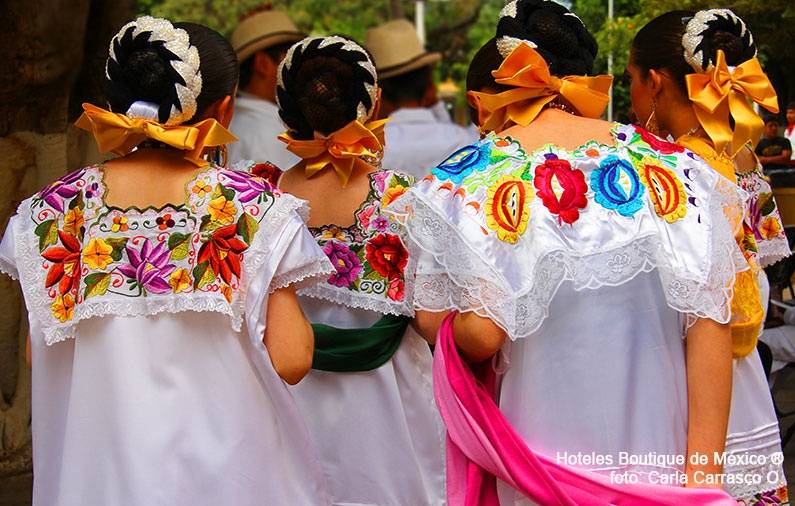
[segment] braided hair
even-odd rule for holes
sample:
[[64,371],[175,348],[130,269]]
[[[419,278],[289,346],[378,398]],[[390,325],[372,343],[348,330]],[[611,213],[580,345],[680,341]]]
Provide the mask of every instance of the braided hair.
[[586,75],[592,72],[598,48],[596,41],[579,18],[562,5],[550,0],[513,0],[503,8],[497,28],[497,38],[496,43],[500,53],[505,58],[520,43],[530,43],[548,64],[552,74],[559,77],[570,75]]
[[312,139],[315,131],[327,136],[354,120],[366,121],[372,116],[376,104],[377,76],[370,54],[353,40],[338,36],[323,37],[308,37],[292,46],[279,67],[276,94],[280,117],[296,139]]

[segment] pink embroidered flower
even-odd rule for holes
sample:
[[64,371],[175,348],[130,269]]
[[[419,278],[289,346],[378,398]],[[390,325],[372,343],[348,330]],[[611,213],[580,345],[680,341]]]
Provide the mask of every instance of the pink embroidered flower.
[[151,293],[161,294],[171,291],[171,286],[167,280],[170,274],[176,269],[175,265],[167,263],[170,258],[170,252],[165,242],[160,242],[154,247],[149,239],[145,239],[139,252],[128,245],[126,251],[130,263],[122,265],[118,268],[125,276],[136,281],[142,288]]
[[370,204],[357,213],[357,218],[361,225],[363,230],[370,229],[371,219],[376,209],[375,204]]
[[376,189],[379,193],[383,193],[386,188],[386,182],[391,176],[391,172],[387,171],[379,171],[371,175],[376,184]]
[[371,221],[372,228],[380,232],[385,232],[389,226],[389,222],[387,218],[381,215],[380,215]]
[[222,173],[228,180],[225,185],[231,188],[238,192],[238,199],[244,203],[251,201],[255,199],[264,193],[273,191],[272,185],[264,179],[257,177],[245,172],[227,170]]
[[391,299],[397,301],[403,301],[405,293],[404,286],[404,281],[398,278],[393,278],[395,279],[390,280],[389,285],[387,291],[387,296]]
[[332,240],[326,243],[323,250],[335,268],[337,273],[331,275],[328,279],[329,283],[338,287],[350,287],[356,280],[362,271],[363,268],[357,254],[351,250],[346,244]]
[[76,183],[84,174],[85,170],[80,170],[69,174],[55,181],[49,185],[40,192],[39,197],[49,205],[60,213],[64,212],[64,199],[70,199],[76,196],[79,191]]

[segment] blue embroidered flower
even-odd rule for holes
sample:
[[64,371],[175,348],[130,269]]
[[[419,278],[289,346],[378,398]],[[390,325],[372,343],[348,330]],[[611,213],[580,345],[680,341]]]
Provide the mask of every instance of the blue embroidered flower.
[[442,181],[449,180],[456,184],[461,184],[466,177],[476,170],[482,170],[488,166],[491,152],[490,143],[484,141],[484,143],[469,145],[458,150],[432,170],[433,175]]
[[614,210],[624,216],[631,217],[645,205],[642,198],[644,191],[644,187],[641,183],[637,173],[629,161],[610,155],[600,163],[600,167],[591,173],[591,187],[595,194],[595,200],[605,208]]

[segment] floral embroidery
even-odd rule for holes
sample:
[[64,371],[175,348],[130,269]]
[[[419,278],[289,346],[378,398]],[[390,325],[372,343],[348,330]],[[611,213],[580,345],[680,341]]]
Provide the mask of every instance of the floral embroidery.
[[490,162],[490,154],[491,150],[489,141],[477,144],[463,147],[458,150],[432,170],[432,174],[436,176],[441,181],[448,180],[456,184],[461,184],[466,177],[476,170],[480,171],[486,168]]
[[242,260],[259,228],[259,224],[280,193],[265,181],[249,174],[210,167],[186,186],[187,204],[147,210],[107,208],[102,201],[106,193],[100,168],[92,167],[65,176],[34,196],[31,202],[31,218],[35,223],[42,263],[44,286],[51,301],[50,310],[53,320],[63,324],[71,321],[84,301],[112,294],[128,297],[170,294],[184,294],[199,291],[216,294],[231,304],[239,287]]
[[585,208],[587,204],[586,194],[587,188],[582,171],[572,168],[569,161],[559,158],[554,154],[550,153],[545,155],[545,161],[535,168],[534,184],[537,191],[537,196],[541,198],[544,205],[551,213],[558,215],[558,222],[572,224],[579,218],[579,210]]
[[533,197],[533,189],[530,183],[520,178],[505,175],[489,188],[486,206],[487,224],[489,228],[496,231],[499,239],[509,243],[516,243],[519,237],[526,230],[530,213],[529,204]]
[[402,275],[408,260],[408,252],[399,236],[392,234],[379,234],[366,243],[366,256],[367,260],[374,271],[378,272],[381,276],[390,280],[398,278]]
[[759,235],[760,233],[762,239],[769,240],[774,238],[780,235],[783,229],[782,228],[780,220],[775,217],[766,217],[759,230]]
[[335,268],[337,273],[331,275],[328,279],[329,283],[338,287],[351,287],[363,269],[362,265],[357,255],[345,244],[337,241],[331,240],[322,248]]
[[635,125],[635,130],[642,140],[644,142],[650,146],[653,150],[661,154],[665,155],[684,152],[685,148],[677,144],[668,142],[649,132]]
[[687,200],[683,184],[672,170],[662,167],[655,160],[645,156],[640,163],[639,174],[642,181],[649,191],[656,213],[666,221],[672,223],[684,217],[687,211],[686,204]]
[[642,198],[644,190],[637,173],[630,162],[620,159],[614,155],[610,155],[600,162],[599,168],[591,172],[591,187],[594,192],[596,201],[605,208],[617,211],[621,215],[630,217],[643,207],[644,203]]
[[758,493],[751,498],[738,500],[738,506],[777,506],[789,504],[788,497],[788,491],[786,485],[776,489]]

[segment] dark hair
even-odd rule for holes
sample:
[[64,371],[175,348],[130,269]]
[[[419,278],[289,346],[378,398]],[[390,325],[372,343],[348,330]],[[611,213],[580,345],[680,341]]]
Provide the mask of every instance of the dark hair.
[[593,64],[598,48],[596,41],[578,17],[558,3],[548,0],[517,0],[516,5],[516,16],[502,16],[497,27],[497,39],[505,36],[531,41],[537,45],[536,49],[548,64],[552,74],[560,77],[568,75],[586,75],[592,72]]
[[[149,32],[144,32],[135,37],[131,36],[135,27],[130,27],[114,47],[116,58],[108,58],[108,73],[110,77],[105,79],[105,95],[111,109],[116,112],[126,112],[132,103],[139,100],[160,104],[159,121],[166,122],[172,106],[180,107],[175,84],[184,82],[170,63],[177,57],[165,48],[162,41],[149,42]],[[211,104],[233,93],[238,79],[237,57],[228,41],[214,30],[199,24],[185,22],[172,25],[187,31],[191,46],[195,46],[200,56],[200,69],[202,80],[201,92],[197,98],[197,112],[190,120],[199,120]]]
[[770,123],[775,123],[778,125],[782,124],[781,123],[778,117],[774,115],[768,115],[763,118],[765,126],[766,125]]
[[316,131],[326,135],[338,130],[358,117],[358,107],[361,102],[369,111],[374,104],[365,85],[377,86],[376,78],[359,63],[367,61],[372,65],[372,59],[363,47],[358,50],[344,48],[345,43],[337,42],[319,46],[326,39],[318,37],[304,46],[302,42],[297,43],[280,68],[281,84],[276,87],[280,116],[297,139],[311,139]]
[[508,89],[507,86],[496,83],[492,73],[495,70],[502,64],[503,58],[497,49],[496,37],[491,39],[477,51],[470,63],[466,77],[466,87],[467,91],[481,91],[485,89],[500,90]]
[[[682,39],[688,23],[696,14],[691,11],[677,10],[660,15],[641,28],[634,38],[631,48],[631,60],[645,78],[650,69],[666,71],[683,92],[686,88],[685,76],[696,72],[685,59]],[[738,65],[753,57],[757,51],[750,41],[750,34],[746,41],[736,33],[736,28],[730,21],[718,16],[708,29],[702,32],[703,40],[699,48],[703,51],[705,63],[715,60],[718,50],[723,50],[728,65]]]
[[239,87],[242,89],[247,87],[253,75],[253,67],[255,55],[259,52],[263,52],[272,60],[277,67],[290,47],[295,42],[288,42],[271,46],[256,52],[240,63]]
[[787,105],[786,109],[789,110],[795,109],[795,102],[791,102]]
[[427,65],[418,69],[381,80],[382,95],[384,99],[388,100],[393,103],[398,104],[413,101],[421,101],[433,78],[432,73],[433,69],[432,65]]

